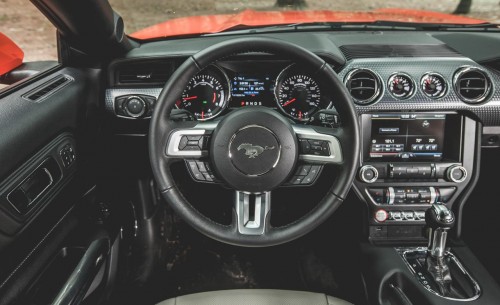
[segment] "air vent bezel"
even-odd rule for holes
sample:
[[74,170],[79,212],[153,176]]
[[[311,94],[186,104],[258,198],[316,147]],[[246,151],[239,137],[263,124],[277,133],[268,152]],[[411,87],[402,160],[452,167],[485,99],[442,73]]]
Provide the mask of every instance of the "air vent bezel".
[[[23,98],[29,101],[33,102],[38,103],[44,100],[48,97],[54,94],[60,90],[74,80],[72,77],[65,75],[58,75],[50,80],[22,95]],[[42,91],[62,80],[64,81],[53,88],[52,88],[47,91],[36,98],[32,98],[33,95]]]
[[[344,83],[351,96],[356,104],[364,106],[367,105],[372,104],[378,101],[383,94],[383,84],[382,79],[379,74],[374,71],[370,69],[364,68],[355,68],[350,70],[345,77]],[[362,72],[367,73],[372,75],[375,82],[375,91],[373,95],[368,99],[360,100],[353,96],[351,92],[350,83],[354,75]]]
[[[464,102],[472,104],[477,104],[481,103],[485,101],[489,98],[491,92],[492,86],[492,82],[490,76],[484,70],[477,67],[471,66],[464,66],[456,70],[453,77],[453,85],[455,92],[460,99]],[[460,92],[460,80],[465,74],[471,72],[477,72],[484,76],[486,86],[485,87],[485,91],[478,98],[472,99],[463,96]]]

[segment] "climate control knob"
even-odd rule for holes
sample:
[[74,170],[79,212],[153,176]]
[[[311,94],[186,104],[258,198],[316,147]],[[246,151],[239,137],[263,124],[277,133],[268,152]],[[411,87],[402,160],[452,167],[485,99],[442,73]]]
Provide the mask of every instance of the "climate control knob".
[[459,183],[463,182],[467,177],[467,171],[464,167],[456,165],[452,165],[454,166],[450,166],[447,170],[446,175],[447,180],[452,182]]
[[379,175],[378,170],[374,167],[370,165],[364,165],[360,170],[359,176],[362,181],[366,183],[373,183],[377,180]]
[[124,109],[127,114],[131,117],[136,118],[140,117],[146,113],[147,107],[147,105],[145,101],[141,98],[136,96],[131,96],[133,97],[128,98],[126,102],[124,104]]

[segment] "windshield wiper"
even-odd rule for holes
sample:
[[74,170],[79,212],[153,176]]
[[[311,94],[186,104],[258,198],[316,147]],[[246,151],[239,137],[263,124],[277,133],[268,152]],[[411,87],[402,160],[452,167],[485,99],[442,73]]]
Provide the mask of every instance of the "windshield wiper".
[[433,24],[389,21],[377,21],[369,23],[355,22],[356,23],[346,22],[323,22],[301,23],[277,25],[253,26],[239,25],[217,33],[207,34],[202,36],[233,35],[238,34],[252,34],[269,33],[286,32],[309,31],[321,31],[376,30],[410,31],[414,30],[429,31],[500,31],[499,25],[491,23],[473,24]]

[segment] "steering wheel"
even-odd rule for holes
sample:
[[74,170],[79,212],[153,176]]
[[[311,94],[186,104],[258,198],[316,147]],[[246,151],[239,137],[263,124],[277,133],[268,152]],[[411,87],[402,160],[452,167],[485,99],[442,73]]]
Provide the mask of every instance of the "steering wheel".
[[[360,138],[356,111],[346,88],[332,69],[324,60],[300,46],[276,39],[256,37],[233,39],[216,44],[188,58],[174,73],[166,84],[158,98],[151,118],[148,143],[153,174],[163,197],[179,216],[198,231],[214,239],[233,245],[254,247],[271,246],[291,241],[311,231],[330,217],[343,201],[349,191],[359,164]],[[258,106],[242,108],[231,112],[217,121],[202,122],[173,120],[170,115],[173,108],[191,78],[208,66],[224,58],[246,52],[260,52],[278,55],[309,68],[313,76],[331,89],[334,105],[341,119],[341,127],[331,128],[296,124],[275,110]],[[270,223],[272,190],[288,182],[298,169],[299,159],[301,164],[317,165],[332,164],[337,167],[337,176],[329,190],[315,207],[303,217],[285,226],[273,227]],[[206,164],[225,185],[235,190],[232,224],[228,225],[217,223],[195,209],[181,193],[176,185],[170,169],[171,163],[182,160],[198,160],[203,158],[209,160]],[[319,142],[328,153],[319,156],[301,148],[307,140]],[[186,140],[199,141],[200,147],[192,146],[188,149],[183,149]]]

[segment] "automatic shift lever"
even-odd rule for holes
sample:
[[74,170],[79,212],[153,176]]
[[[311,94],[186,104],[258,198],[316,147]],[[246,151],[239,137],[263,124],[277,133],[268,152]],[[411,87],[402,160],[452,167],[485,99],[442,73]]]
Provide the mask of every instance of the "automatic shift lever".
[[445,205],[437,204],[433,204],[432,207],[427,210],[425,217],[427,225],[429,228],[429,236],[428,253],[426,261],[428,271],[433,277],[435,281],[438,285],[441,293],[444,296],[448,296],[452,293],[450,291],[452,280],[448,264],[447,264],[444,256],[446,245],[448,231],[455,225],[455,218],[453,212],[448,209]]
[[425,217],[427,225],[430,228],[429,233],[429,243],[428,247],[429,255],[435,258],[443,258],[446,246],[447,236],[447,232],[454,226],[455,222],[455,218],[453,212],[448,209],[445,205],[439,204],[433,204],[432,207],[427,210]]

